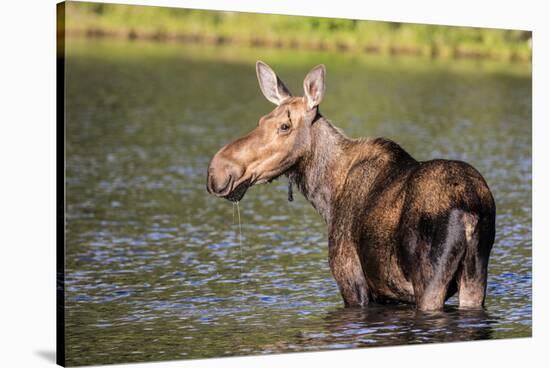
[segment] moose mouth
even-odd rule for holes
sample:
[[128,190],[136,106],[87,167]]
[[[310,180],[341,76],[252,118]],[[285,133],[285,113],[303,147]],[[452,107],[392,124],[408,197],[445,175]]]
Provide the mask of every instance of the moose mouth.
[[223,197],[224,198],[232,202],[239,202],[244,196],[250,186],[250,181],[249,179],[240,183],[228,193],[228,194]]
[[222,197],[232,202],[237,202],[241,201],[244,196],[249,188],[254,185],[259,184],[268,184],[276,180],[282,176],[286,172],[281,172],[270,178],[262,179],[258,180],[258,178],[254,179],[250,178],[243,181],[236,185],[233,189],[229,191],[230,192]]

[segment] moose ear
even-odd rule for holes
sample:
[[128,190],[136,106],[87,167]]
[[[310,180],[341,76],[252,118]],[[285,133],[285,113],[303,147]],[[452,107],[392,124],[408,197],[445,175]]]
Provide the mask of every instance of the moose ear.
[[321,100],[323,99],[325,88],[325,78],[326,70],[325,66],[321,64],[315,67],[309,72],[305,78],[304,83],[304,88],[305,96],[308,108],[312,109],[320,104]]
[[278,77],[272,69],[266,64],[261,61],[257,61],[256,66],[256,71],[261,91],[267,99],[274,104],[279,105],[285,100],[292,95],[284,84]]

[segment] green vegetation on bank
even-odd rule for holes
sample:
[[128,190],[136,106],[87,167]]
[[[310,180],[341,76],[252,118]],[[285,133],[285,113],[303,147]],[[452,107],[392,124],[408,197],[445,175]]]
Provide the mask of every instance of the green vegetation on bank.
[[516,61],[531,61],[531,32],[525,31],[430,25],[328,18],[198,10],[145,6],[138,6],[92,3],[68,2],[66,9],[66,31],[68,35],[110,36],[134,39],[174,40],[196,42],[232,43],[263,47],[278,47],[338,50],[342,51],[390,54],[407,54],[446,58],[453,57],[466,57]]

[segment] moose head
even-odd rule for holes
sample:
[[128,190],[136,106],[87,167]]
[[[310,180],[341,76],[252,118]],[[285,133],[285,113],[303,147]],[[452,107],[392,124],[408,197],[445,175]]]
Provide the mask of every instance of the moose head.
[[234,141],[221,148],[214,156],[209,164],[207,178],[207,189],[209,193],[222,197],[234,202],[241,200],[248,188],[255,184],[267,183],[286,173],[304,157],[311,148],[311,128],[319,114],[318,108],[325,92],[325,65],[319,65],[313,68],[306,76],[303,83],[304,97],[293,97],[286,86],[270,67],[259,60],[256,64],[256,71],[261,91],[266,98],[277,106],[274,110],[260,118],[257,127],[245,136]]

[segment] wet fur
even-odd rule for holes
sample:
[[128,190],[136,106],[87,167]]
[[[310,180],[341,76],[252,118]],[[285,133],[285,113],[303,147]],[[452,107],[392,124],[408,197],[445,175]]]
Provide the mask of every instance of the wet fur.
[[327,224],[329,241],[329,263],[346,306],[364,306],[370,301],[416,303],[419,309],[433,310],[442,308],[444,301],[458,291],[460,307],[480,308],[484,302],[489,254],[494,240],[495,208],[493,198],[482,176],[471,166],[463,162],[446,160],[416,161],[396,143],[383,138],[369,139],[350,139],[319,114],[312,125],[312,150],[287,172],[289,178],[318,211]]

